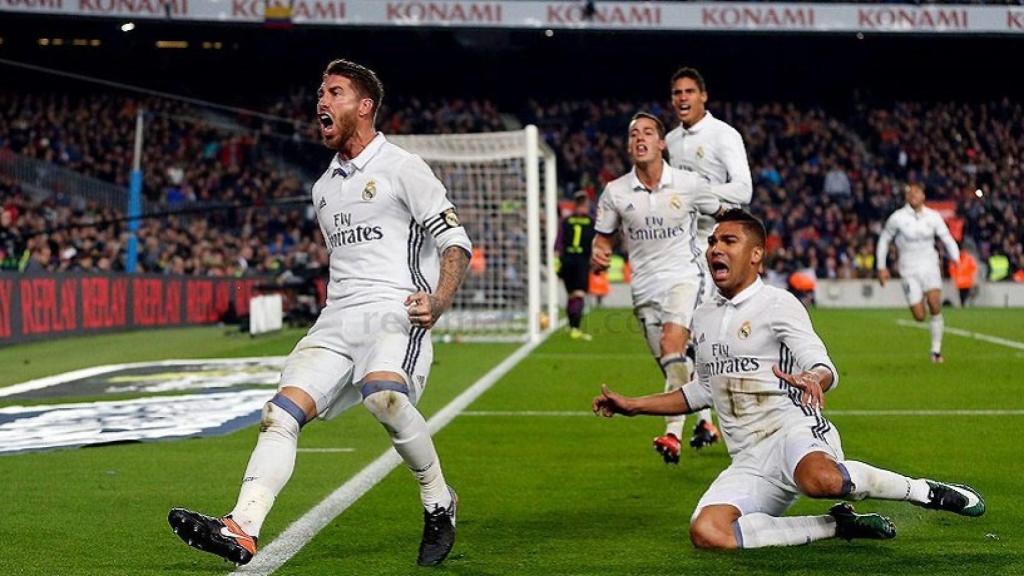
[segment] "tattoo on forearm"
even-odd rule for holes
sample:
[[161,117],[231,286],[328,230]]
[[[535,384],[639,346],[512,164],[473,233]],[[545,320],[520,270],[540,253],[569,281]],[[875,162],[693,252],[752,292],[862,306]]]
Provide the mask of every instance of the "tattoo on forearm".
[[450,246],[442,254],[438,285],[433,295],[442,302],[445,308],[450,304],[456,291],[462,282],[467,272],[470,257],[466,250],[458,246]]

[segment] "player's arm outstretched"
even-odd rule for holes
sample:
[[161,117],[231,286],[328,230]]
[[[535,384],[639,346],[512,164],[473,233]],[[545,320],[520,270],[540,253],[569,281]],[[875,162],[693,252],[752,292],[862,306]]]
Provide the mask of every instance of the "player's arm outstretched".
[[643,415],[675,415],[693,412],[690,407],[685,396],[678,389],[667,392],[638,397],[625,396],[612,391],[606,384],[602,384],[602,393],[595,397],[592,403],[592,410],[596,415],[611,417],[617,414],[628,416]]
[[637,397],[624,396],[613,391],[603,384],[601,394],[595,397],[592,403],[592,410],[596,415],[610,417],[619,414],[627,416],[644,415],[655,415],[668,416],[692,413],[712,406],[712,399],[709,382],[698,373],[697,376],[681,388],[666,392]]
[[433,292],[419,291],[408,296],[405,302],[410,320],[413,325],[428,329],[432,327],[440,317],[450,306],[457,290],[466,275],[473,246],[461,223],[454,205],[448,200],[445,188],[422,159],[414,155],[406,160],[398,174],[398,194],[408,208],[413,219],[433,237],[441,254],[440,270],[438,283]]

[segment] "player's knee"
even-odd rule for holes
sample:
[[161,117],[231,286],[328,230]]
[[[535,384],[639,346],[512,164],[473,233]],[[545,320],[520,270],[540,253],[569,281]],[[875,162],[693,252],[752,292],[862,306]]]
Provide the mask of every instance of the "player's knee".
[[281,407],[279,404],[271,400],[264,405],[261,415],[259,430],[262,433],[274,434],[290,438],[297,438],[302,426],[305,422],[304,417],[301,423],[297,420],[295,415]]
[[365,381],[361,388],[363,399],[363,405],[380,421],[386,423],[395,420],[405,406],[409,403],[407,386],[403,383],[384,380]]
[[926,317],[925,311],[923,307],[919,310],[915,308],[911,310],[914,319],[918,322],[923,322]]
[[736,547],[736,543],[730,528],[717,525],[714,521],[703,517],[699,517],[691,523],[689,530],[690,539],[693,545],[699,549],[730,549]]
[[811,498],[837,498],[843,496],[843,478],[838,470],[828,470],[822,467],[818,467],[812,472],[796,476],[796,482],[801,492],[805,495]]

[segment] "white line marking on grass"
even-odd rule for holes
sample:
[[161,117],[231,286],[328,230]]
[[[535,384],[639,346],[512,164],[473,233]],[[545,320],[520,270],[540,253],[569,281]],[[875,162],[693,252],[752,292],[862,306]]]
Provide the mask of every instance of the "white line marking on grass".
[[[947,333],[979,340],[1019,350],[1024,350],[1024,342],[1007,339],[982,333],[965,330],[953,327],[946,326],[943,330]],[[919,323],[903,319],[897,319],[897,324],[906,327],[911,327],[926,330],[930,329],[929,325],[925,323]]]
[[[825,410],[825,416],[1019,416],[1024,415],[1024,409],[947,409],[925,410],[907,410],[893,409],[891,410]],[[476,417],[595,417],[593,413],[588,411],[465,411],[459,416]]]
[[[234,574],[249,574],[270,575],[291,558],[320,531],[381,481],[403,461],[393,448],[389,449],[338,488],[317,505],[289,526],[255,556],[252,562],[238,569]],[[490,388],[552,334],[554,330],[537,341],[524,344],[494,368],[479,379],[428,420],[428,427],[432,436],[449,423],[474,401]]]
[[303,453],[348,453],[353,452],[356,450],[353,448],[298,448],[296,452]]
[[595,359],[623,360],[644,359],[653,359],[650,353],[611,353],[589,352],[554,352],[538,353],[531,356],[531,359],[561,359],[593,361]]

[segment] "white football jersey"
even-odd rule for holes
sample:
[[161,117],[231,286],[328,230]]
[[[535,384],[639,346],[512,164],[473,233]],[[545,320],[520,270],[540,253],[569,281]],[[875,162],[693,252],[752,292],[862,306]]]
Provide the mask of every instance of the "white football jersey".
[[936,236],[942,241],[950,258],[959,261],[959,249],[940,214],[924,205],[919,213],[907,203],[888,218],[880,235],[876,250],[876,260],[878,269],[885,269],[890,243],[894,238],[898,253],[898,266],[901,276],[910,272],[939,267],[939,258],[934,246],[934,240]]
[[595,228],[598,233],[613,234],[621,228],[632,271],[631,288],[635,307],[659,299],[673,286],[699,277],[702,271],[695,260],[702,255],[695,242],[695,220],[697,212],[716,213],[721,205],[709,191],[709,184],[697,174],[674,169],[665,163],[660,181],[655,190],[648,190],[636,176],[635,168],[625,175],[607,184],[599,200]]
[[330,256],[327,306],[349,306],[375,302],[404,300],[408,295],[418,291],[433,292],[439,276],[439,254],[451,246],[458,246],[471,253],[472,246],[443,185],[421,158],[388,142],[379,132],[366,148],[351,161],[341,161],[337,156],[312,188],[312,201]]
[[759,279],[730,300],[716,294],[714,298],[698,307],[694,315],[692,333],[695,344],[697,377],[682,388],[691,411],[713,406],[719,417],[719,424],[730,455],[735,456],[778,431],[805,425],[819,439],[831,429],[831,424],[818,410],[800,405],[801,391],[772,374],[773,364],[788,373],[798,373],[819,366],[827,367],[833,374],[832,390],[839,384],[839,375],[822,341],[814,331],[807,312],[798,300],[788,291],[766,285]]
[[[665,136],[672,167],[700,174],[711,183],[711,190],[726,207],[739,207],[750,203],[752,195],[752,178],[742,137],[736,129],[706,112],[704,117],[689,128],[679,125]],[[699,246],[702,252],[706,251],[708,243],[707,239],[714,227],[714,217],[705,215],[698,218],[697,236]]]

